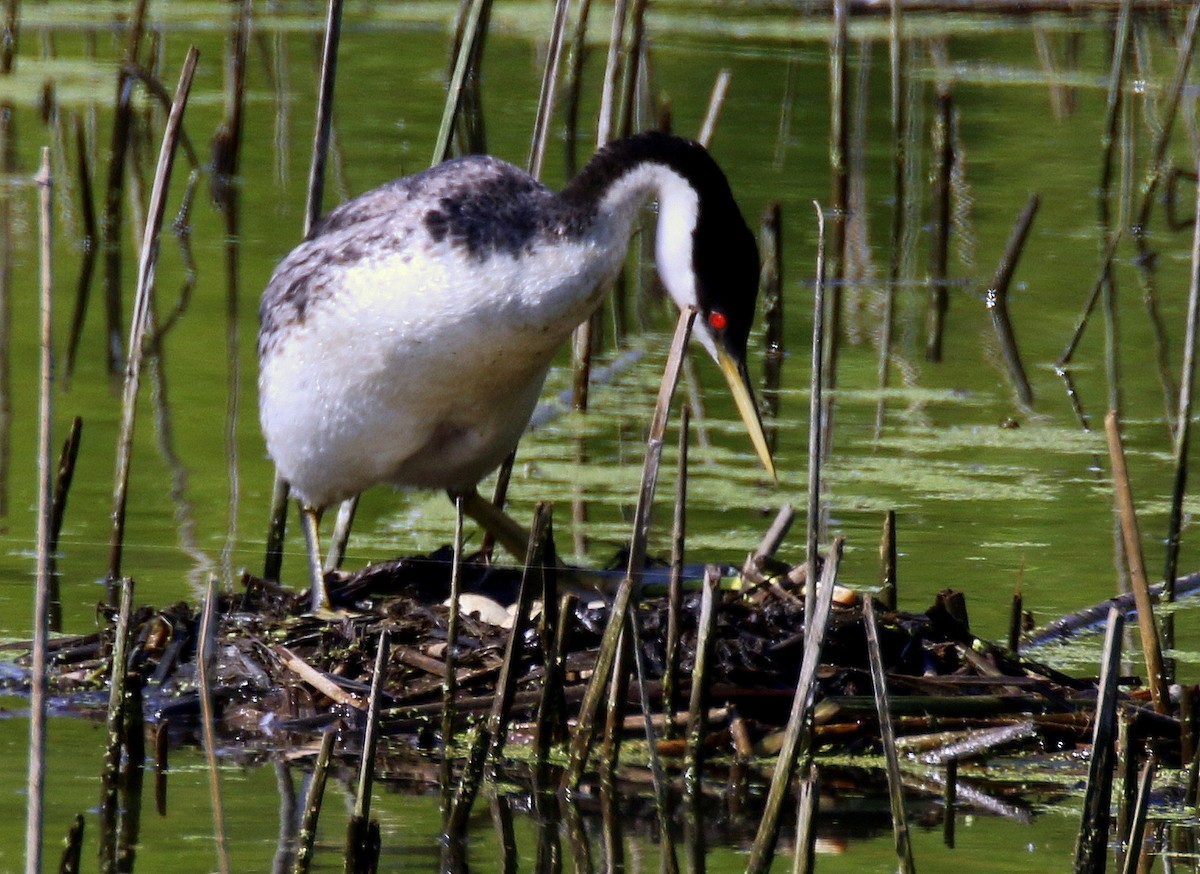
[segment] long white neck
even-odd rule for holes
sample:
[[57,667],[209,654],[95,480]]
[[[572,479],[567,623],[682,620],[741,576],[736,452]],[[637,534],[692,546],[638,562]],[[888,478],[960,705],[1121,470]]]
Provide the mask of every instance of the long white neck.
[[[667,291],[680,309],[697,306],[693,253],[694,232],[698,218],[699,198],[695,188],[680,174],[665,164],[654,162],[647,162],[632,167],[613,181],[599,202],[599,212],[613,223],[615,231],[626,241],[631,235],[638,210],[650,199],[657,202],[656,260],[659,275]],[[706,332],[698,332],[706,347],[711,346],[711,339]]]

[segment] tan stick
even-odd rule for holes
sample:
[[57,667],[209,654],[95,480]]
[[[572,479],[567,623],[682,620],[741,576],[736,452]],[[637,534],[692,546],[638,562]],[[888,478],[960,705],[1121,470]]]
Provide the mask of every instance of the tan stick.
[[1149,683],[1155,710],[1160,713],[1167,713],[1170,705],[1164,674],[1162,654],[1144,563],[1139,532],[1121,437],[1117,412],[1110,410],[1106,416],[1105,423],[1116,497],[1138,619],[1139,629]]

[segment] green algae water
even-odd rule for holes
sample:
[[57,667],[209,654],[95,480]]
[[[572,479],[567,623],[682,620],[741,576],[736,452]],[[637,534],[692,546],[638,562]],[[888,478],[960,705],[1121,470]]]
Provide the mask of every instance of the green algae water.
[[[1013,585],[1021,578],[1026,606],[1040,623],[1115,593],[1112,502],[1103,435],[1083,430],[1054,368],[1099,271],[1098,191],[1112,20],[1108,14],[1024,16],[908,15],[909,197],[889,389],[878,390],[878,346],[894,203],[885,16],[852,20],[850,53],[851,211],[833,438],[825,474],[828,535],[847,536],[842,582],[867,589],[877,585],[879,528],[886,510],[897,512],[901,607],[922,611],[944,587],[965,591],[976,634],[1003,639]],[[122,562],[142,604],[194,600],[210,574],[232,587],[243,569],[260,571],[273,473],[256,424],[256,301],[274,266],[301,236],[323,15],[314,5],[271,3],[256,6],[248,69],[236,237],[230,237],[201,177],[186,234],[165,228],[156,300],[165,325],[158,368],[143,380]],[[784,503],[805,507],[809,354],[816,247],[813,202],[830,200],[828,19],[777,5],[662,3],[650,9],[650,99],[669,106],[675,132],[696,133],[719,71],[730,71],[730,89],[712,145],[750,223],[775,201],[783,210],[785,347],[775,484],[765,478],[710,361],[694,356],[706,412],[694,435],[689,493],[689,560],[741,563]],[[0,531],[0,634],[29,637],[36,495],[37,215],[33,179],[42,146],[51,145],[55,177],[56,443],[74,415],[83,417],[83,439],[60,544],[65,633],[92,631],[104,592],[120,393],[107,370],[102,265],[97,268],[70,383],[60,378],[83,253],[83,213],[75,130],[90,160],[92,193],[102,199],[128,5],[23,3],[16,75],[0,81],[11,161],[0,182],[9,220],[3,229],[12,320],[8,510]],[[536,500],[554,501],[560,550],[576,562],[605,565],[628,537],[649,418],[672,322],[653,296],[629,301],[630,347],[642,357],[593,390],[590,412],[550,415],[522,442],[509,494],[515,517],[529,519]],[[367,4],[348,7],[339,61],[327,206],[429,164],[441,111],[452,4]],[[1148,569],[1160,573],[1172,474],[1171,443],[1155,342],[1132,244],[1123,244],[1114,263],[1123,420]],[[485,54],[482,91],[489,152],[523,165],[529,146],[551,11],[547,4],[496,3]],[[1078,822],[1070,801],[1034,808],[1029,823],[968,814],[950,851],[934,823],[918,826],[913,843],[921,870],[1058,871],[1068,864]],[[203,165],[223,111],[230,8],[220,3],[150,3],[149,26],[161,49],[160,76],[170,89],[189,43],[203,53],[184,125]],[[1137,70],[1128,79],[1120,145],[1130,169],[1115,180],[1112,212],[1127,219],[1137,208],[1175,59],[1178,20],[1138,21]],[[168,815],[144,814],[138,870],[210,871],[216,866],[204,758],[187,747],[173,755]],[[1167,222],[1191,214],[1196,190],[1189,177],[1167,173],[1156,194],[1148,232],[1167,371],[1178,384],[1193,231]],[[451,539],[453,516],[444,495],[372,490],[361,503],[347,565],[431,550]],[[924,360],[936,91],[952,93],[958,159],[953,180],[949,303],[942,363]],[[281,804],[277,768],[225,750],[226,811],[235,870],[271,871]],[[104,732],[88,721],[60,718],[49,726],[48,859],[75,813],[93,817]],[[1014,401],[986,306],[987,285],[1020,209],[1034,191],[1042,201],[1010,291],[1009,307],[1035,400],[1030,410]],[[436,869],[437,799],[378,790],[386,865],[399,870]],[[0,733],[5,750],[1,869],[19,869],[27,724],[20,699],[6,699]],[[130,201],[146,198],[163,114],[139,95],[136,110],[154,119],[154,135],[134,144],[138,170],[127,179],[121,290],[127,319],[135,276]],[[1098,432],[1107,402],[1103,324],[1097,312],[1072,363],[1080,400]],[[886,827],[829,842],[818,862],[823,871],[893,871]],[[593,10],[579,158],[589,154],[610,10]],[[1195,76],[1191,76],[1167,154],[1171,167],[1193,171]],[[1187,606],[1177,616],[1180,680],[1200,679],[1200,628]],[[650,827],[626,834],[628,869],[658,867]],[[709,870],[740,871],[747,840],[732,836],[710,847]],[[322,861],[339,859],[342,813],[331,794],[321,835]],[[473,842],[473,868],[500,871],[494,834],[483,819]],[[1086,675],[1095,671],[1095,645],[1038,654]],[[1192,496],[1186,504],[1180,572],[1200,570]],[[561,111],[555,120],[544,175],[555,188],[564,178]],[[303,548],[291,523],[283,582],[303,587]],[[571,387],[570,359],[564,354],[546,384],[547,401]],[[536,843],[529,820],[517,815],[518,852],[528,867]],[[179,156],[167,216],[181,208],[189,167]],[[663,497],[650,551],[667,553],[669,508]],[[803,514],[780,556],[801,562]],[[658,494],[674,488],[672,434]],[[601,364],[616,360],[610,309]],[[58,109],[48,123],[39,110],[50,82]],[[761,330],[751,336],[752,371],[761,372]]]

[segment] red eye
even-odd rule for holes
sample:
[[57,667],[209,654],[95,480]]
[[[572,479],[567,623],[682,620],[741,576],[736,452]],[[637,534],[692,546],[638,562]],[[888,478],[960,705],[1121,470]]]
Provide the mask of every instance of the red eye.
[[727,326],[727,318],[725,314],[719,311],[714,311],[708,314],[708,324],[713,330],[720,331],[724,330]]

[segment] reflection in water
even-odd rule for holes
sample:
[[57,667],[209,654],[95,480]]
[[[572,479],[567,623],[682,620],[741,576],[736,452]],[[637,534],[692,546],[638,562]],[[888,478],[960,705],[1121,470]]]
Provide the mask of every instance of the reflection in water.
[[17,170],[16,155],[16,130],[15,107],[9,102],[0,102],[0,527],[7,527],[11,454],[12,409],[11,392],[11,339],[14,218],[10,180]]

